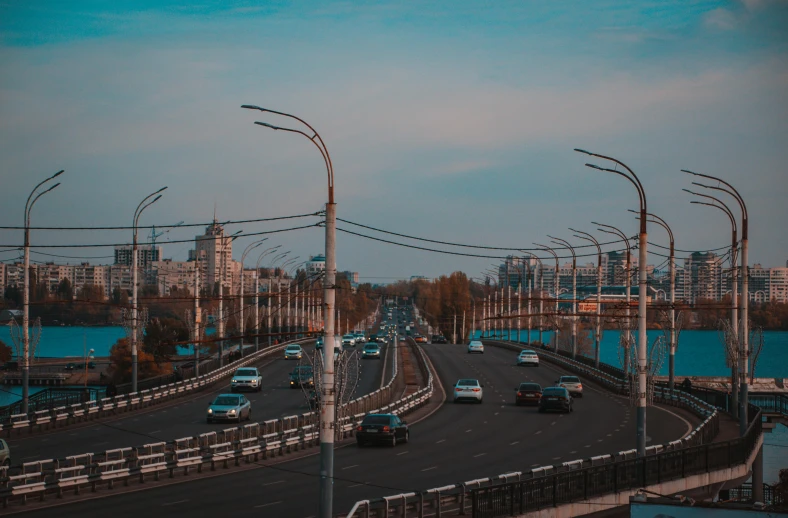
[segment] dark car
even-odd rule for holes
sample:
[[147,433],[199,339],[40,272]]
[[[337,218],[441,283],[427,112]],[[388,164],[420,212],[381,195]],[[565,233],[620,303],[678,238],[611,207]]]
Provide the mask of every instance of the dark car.
[[74,370],[75,368],[75,364],[73,363],[69,363],[65,366],[65,370]]
[[539,405],[542,394],[542,387],[537,383],[521,383],[517,389],[516,396],[516,406],[527,405]]
[[314,376],[312,367],[301,365],[296,367],[289,375],[289,384],[290,388],[297,388],[301,386],[305,386],[314,387]]
[[432,336],[431,340],[432,344],[447,344],[448,342],[446,338],[444,336],[440,335],[432,335]]
[[389,445],[393,447],[399,442],[406,443],[409,441],[409,431],[407,423],[395,415],[391,414],[368,414],[356,428],[356,433],[357,445],[361,447],[367,444],[376,443]]
[[569,413],[573,411],[572,398],[568,390],[562,387],[548,387],[543,390],[539,405],[539,412],[541,413],[550,410],[557,410],[562,412]]

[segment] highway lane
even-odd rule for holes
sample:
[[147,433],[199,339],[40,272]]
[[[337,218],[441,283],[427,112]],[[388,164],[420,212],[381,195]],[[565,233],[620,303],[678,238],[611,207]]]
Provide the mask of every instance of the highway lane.
[[[411,427],[411,443],[394,448],[349,446],[336,449],[335,459],[335,511],[346,511],[358,500],[429,488],[471,479],[622,450],[634,447],[635,434],[634,412],[625,400],[611,395],[586,383],[587,396],[578,400],[574,414],[538,414],[535,408],[514,406],[515,388],[520,381],[533,381],[550,386],[563,371],[544,363],[538,368],[514,367],[516,353],[492,347],[483,355],[466,355],[464,346],[431,345],[426,347],[448,395],[457,378],[478,377],[484,383],[485,399],[482,405],[446,403],[431,417]],[[137,492],[66,505],[58,509],[60,516],[78,518],[88,513],[111,512],[118,517],[134,517],[151,510],[165,512],[170,516],[192,516],[196,513],[261,512],[267,516],[302,518],[315,515],[318,496],[318,457],[309,457],[218,477],[195,480],[177,479],[175,484],[146,491],[143,498]],[[663,442],[681,437],[686,431],[686,423],[680,418],[656,408],[649,411],[649,433],[652,443]],[[28,513],[43,516],[47,510]]]
[[[236,423],[207,423],[205,412],[209,402],[219,393],[229,393],[229,377],[225,383],[192,397],[176,400],[171,405],[153,406],[150,411],[121,414],[116,418],[99,421],[87,426],[19,439],[10,441],[14,465],[39,459],[59,458],[89,452],[97,453],[110,449],[170,440],[235,426]],[[257,363],[263,377],[263,390],[259,392],[244,392],[252,404],[252,421],[261,421],[308,412],[309,408],[303,390],[289,388],[288,375],[299,362],[292,360],[285,360],[282,353],[275,353]],[[357,388],[357,394],[363,394],[379,388],[382,361],[363,361],[361,380]],[[314,351],[312,346],[304,347],[305,353],[310,354]]]

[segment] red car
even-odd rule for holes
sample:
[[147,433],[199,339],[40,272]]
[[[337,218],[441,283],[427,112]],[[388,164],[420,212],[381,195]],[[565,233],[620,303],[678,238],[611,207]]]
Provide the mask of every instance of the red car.
[[414,339],[415,342],[418,343],[427,343],[428,341],[426,337],[421,335],[417,335]]
[[516,406],[527,405],[531,405],[535,406],[539,405],[542,394],[542,389],[540,385],[536,383],[521,383],[517,389],[516,398]]

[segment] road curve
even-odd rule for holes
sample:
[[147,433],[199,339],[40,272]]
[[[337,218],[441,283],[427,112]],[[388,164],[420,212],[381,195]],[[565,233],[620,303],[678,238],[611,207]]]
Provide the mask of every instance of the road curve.
[[[235,426],[235,422],[207,424],[204,411],[217,394],[229,392],[229,377],[225,382],[197,395],[176,400],[172,403],[151,407],[150,411],[135,412],[120,414],[116,418],[97,421],[89,425],[10,441],[13,463],[19,464],[40,459],[60,458],[90,452],[97,453],[111,449],[171,440]],[[299,389],[290,389],[288,385],[288,374],[299,362],[285,359],[280,351],[256,363],[263,377],[263,391],[244,393],[252,403],[253,421],[262,421],[309,411],[303,391]],[[383,362],[363,361],[362,374],[355,394],[362,395],[379,388]],[[313,347],[304,347],[306,354],[312,354]]]
[[[517,407],[513,404],[515,388],[521,381],[531,381],[550,386],[563,371],[546,363],[537,368],[516,367],[514,352],[488,346],[485,355],[467,355],[463,345],[430,345],[425,347],[449,396],[453,385],[459,377],[477,377],[484,383],[485,399],[482,405],[444,403],[433,416],[411,427],[411,443],[394,448],[378,447],[357,448],[353,445],[337,449],[335,456],[335,512],[347,511],[355,501],[408,491],[415,491],[471,479],[632,448],[635,441],[634,413],[625,400],[586,383],[586,397],[577,400],[574,414],[538,414],[535,408]],[[318,496],[318,457],[311,456],[270,466],[259,462],[260,468],[203,479],[176,479],[172,485],[147,490],[142,498],[139,492],[112,495],[107,490],[98,494],[99,498],[70,504],[65,499],[58,516],[80,518],[88,513],[112,513],[114,518],[134,518],[143,513],[160,512],[172,517],[235,512],[263,513],[267,516],[303,518],[316,515]],[[687,424],[682,417],[656,408],[649,412],[649,442],[655,444],[679,438],[686,433]],[[33,516],[50,515],[50,509],[25,513]]]

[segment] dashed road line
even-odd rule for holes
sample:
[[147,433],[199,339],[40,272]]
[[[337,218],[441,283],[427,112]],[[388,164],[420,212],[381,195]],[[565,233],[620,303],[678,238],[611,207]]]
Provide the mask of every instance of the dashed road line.
[[437,466],[433,466],[433,467],[426,468],[421,470],[423,472],[432,470],[437,469]]
[[272,502],[264,504],[253,506],[256,508],[261,508],[275,505],[280,504],[283,502],[281,501],[274,501],[276,502]]

